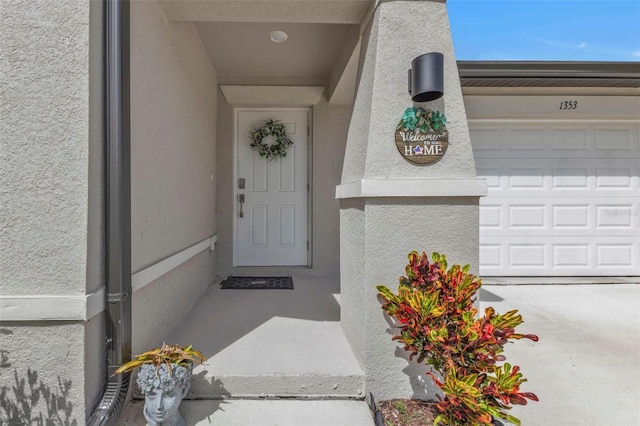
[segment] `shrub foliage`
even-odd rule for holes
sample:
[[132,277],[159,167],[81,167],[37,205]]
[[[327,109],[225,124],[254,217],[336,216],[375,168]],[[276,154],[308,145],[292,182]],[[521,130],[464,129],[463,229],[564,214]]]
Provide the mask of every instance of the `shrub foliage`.
[[447,425],[491,424],[492,418],[504,419],[519,426],[520,420],[506,412],[515,404],[526,405],[527,399],[537,401],[537,396],[529,392],[520,392],[520,385],[527,380],[520,373],[520,368],[505,362],[504,347],[507,342],[524,338],[537,341],[537,335],[516,333],[515,328],[523,322],[522,317],[514,310],[498,315],[492,307],[486,308],[483,316],[478,316],[478,310],[473,305],[476,294],[481,286],[481,280],[469,272],[469,265],[448,267],[445,256],[434,252],[430,263],[425,252],[420,255],[415,251],[410,253],[406,273],[399,281],[398,294],[381,285],[377,288],[383,300],[382,309],[396,321],[399,332],[392,339],[401,342],[410,354],[410,360],[417,356],[417,362],[431,365],[438,374],[428,373],[444,394],[437,405],[440,413],[435,420],[435,424],[443,423]]

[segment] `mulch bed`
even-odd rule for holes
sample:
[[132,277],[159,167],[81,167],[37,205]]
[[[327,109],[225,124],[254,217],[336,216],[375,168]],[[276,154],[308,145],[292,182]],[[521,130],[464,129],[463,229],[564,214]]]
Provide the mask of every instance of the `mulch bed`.
[[434,418],[437,416],[437,410],[434,402],[428,402],[419,400],[401,399],[394,399],[377,403],[377,407],[383,414],[384,421],[385,426],[426,426],[433,425]]

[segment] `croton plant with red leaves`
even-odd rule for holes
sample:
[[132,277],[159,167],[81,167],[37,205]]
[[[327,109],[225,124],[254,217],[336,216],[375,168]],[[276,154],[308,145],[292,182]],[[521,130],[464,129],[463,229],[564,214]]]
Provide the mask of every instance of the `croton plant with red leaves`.
[[415,251],[409,254],[409,263],[406,267],[406,276],[400,278],[397,295],[383,285],[376,287],[383,300],[382,309],[396,321],[399,333],[391,338],[404,344],[404,349],[410,353],[409,359],[417,358],[417,362],[430,364],[440,377],[427,372],[446,396],[437,405],[440,412],[434,424],[459,425],[491,424],[492,419],[504,419],[517,425],[521,424],[519,419],[507,413],[513,404],[526,405],[527,399],[537,401],[537,396],[529,392],[520,392],[520,386],[525,380],[516,365],[512,367],[509,363],[497,364],[505,360],[504,345],[513,339],[525,338],[538,342],[537,335],[516,333],[515,328],[523,322],[522,317],[514,310],[498,315],[492,307],[486,308],[483,316],[478,317],[478,310],[473,305],[476,294],[481,286],[481,280],[469,272],[469,265],[448,267],[445,255],[433,253],[431,263],[424,252],[421,256]]

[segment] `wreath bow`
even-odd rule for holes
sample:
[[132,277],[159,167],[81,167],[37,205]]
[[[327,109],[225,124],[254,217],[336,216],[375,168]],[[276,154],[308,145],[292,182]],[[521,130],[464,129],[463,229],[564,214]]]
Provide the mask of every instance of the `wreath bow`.
[[[263,127],[254,129],[249,132],[252,141],[250,145],[252,149],[257,150],[259,155],[270,161],[276,158],[286,157],[287,152],[289,148],[293,143],[286,134],[285,126],[282,123],[269,119]],[[275,144],[269,145],[261,141],[268,136],[274,136],[276,140]]]

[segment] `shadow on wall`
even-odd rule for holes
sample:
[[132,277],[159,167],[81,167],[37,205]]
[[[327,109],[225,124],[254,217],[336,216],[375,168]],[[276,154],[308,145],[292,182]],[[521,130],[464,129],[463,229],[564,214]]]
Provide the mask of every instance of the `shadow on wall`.
[[[14,385],[3,385],[0,389],[0,424],[12,426],[24,425],[69,426],[78,426],[77,420],[72,418],[73,406],[68,400],[72,386],[72,381],[58,378],[57,389],[52,389],[43,382],[38,380],[38,372],[27,368],[26,377],[19,375],[17,368],[13,368]],[[12,366],[9,352],[5,350],[0,350],[0,369],[9,370]],[[10,330],[0,328],[0,334],[13,334]]]
[[477,301],[486,302],[499,302],[504,300],[503,298],[483,288],[480,288],[479,293],[479,295]]
[[[394,342],[390,338],[389,340],[392,345],[395,345],[394,353],[395,357],[403,359],[407,362],[407,366],[401,370],[408,377],[413,393],[411,398],[428,401],[436,401],[436,394],[443,394],[433,381],[426,373],[433,372],[430,366],[425,363],[419,364],[414,360],[410,360],[408,352],[404,350],[401,344]],[[385,313],[381,313],[389,326],[386,330],[387,334],[392,337],[397,333],[398,329],[396,325],[390,317]]]

